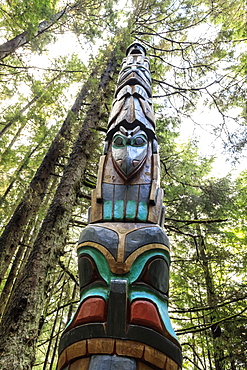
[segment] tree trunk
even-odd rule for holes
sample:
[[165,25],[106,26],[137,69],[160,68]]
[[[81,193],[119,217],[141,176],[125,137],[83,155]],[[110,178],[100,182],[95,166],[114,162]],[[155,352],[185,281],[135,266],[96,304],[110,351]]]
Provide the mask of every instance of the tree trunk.
[[39,321],[43,311],[44,303],[45,283],[50,266],[55,264],[65,242],[68,225],[84,173],[92,144],[93,138],[93,132],[96,128],[100,115],[101,100],[104,95],[106,87],[116,67],[116,60],[114,54],[108,61],[107,69],[101,77],[97,97],[91,106],[85,118],[82,129],[75,144],[67,167],[59,185],[52,203],[43,223],[29,258],[25,267],[19,275],[9,303],[2,320],[2,324],[0,330],[0,349],[1,353],[0,362],[0,368],[7,369],[23,370],[31,369],[35,359],[35,345],[37,340],[38,334]]
[[72,128],[74,121],[78,116],[79,112],[84,101],[90,91],[90,80],[95,77],[98,67],[96,66],[86,83],[84,84],[58,133],[52,143],[47,153],[38,169],[22,199],[5,228],[0,238],[0,284],[1,282],[23,234],[23,231],[29,220],[38,210],[43,200],[46,193],[57,162],[59,157],[67,154],[67,148],[72,138]]
[[[46,370],[48,366],[50,354],[50,352],[52,348],[52,343],[54,335],[56,328],[57,323],[59,318],[59,312],[57,311],[55,315],[55,318],[53,322],[52,329],[50,333],[49,341],[48,343],[48,347],[46,351],[45,361],[44,362],[43,366],[43,370]],[[60,295],[58,303],[59,305],[62,299],[64,287],[66,283],[66,281],[64,281],[62,286],[61,289]]]
[[[214,284],[212,277],[208,260],[205,249],[205,245],[204,238],[201,232],[200,225],[196,226],[198,236],[196,243],[199,256],[202,262],[202,266],[206,285],[207,295],[207,304],[211,307],[216,307],[217,303],[217,297],[215,293]],[[224,356],[223,354],[223,350],[219,342],[221,333],[221,330],[218,324],[216,325],[212,322],[215,321],[217,313],[215,308],[210,315],[210,319],[212,323],[211,330],[212,340],[213,340],[214,356],[215,370],[225,370],[222,366],[221,360]]]

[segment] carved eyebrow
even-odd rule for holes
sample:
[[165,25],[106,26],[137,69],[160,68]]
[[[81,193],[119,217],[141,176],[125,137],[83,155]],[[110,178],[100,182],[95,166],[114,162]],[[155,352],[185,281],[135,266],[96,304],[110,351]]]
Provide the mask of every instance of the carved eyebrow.
[[119,129],[126,137],[128,133],[128,131],[122,126],[120,126]]
[[138,126],[132,131],[132,135],[133,135],[139,131],[140,130],[140,126]]
[[120,126],[119,129],[120,132],[126,136],[131,136],[135,135],[139,130],[140,132],[140,126],[135,127],[134,129],[130,131],[131,130],[127,130],[122,126]]

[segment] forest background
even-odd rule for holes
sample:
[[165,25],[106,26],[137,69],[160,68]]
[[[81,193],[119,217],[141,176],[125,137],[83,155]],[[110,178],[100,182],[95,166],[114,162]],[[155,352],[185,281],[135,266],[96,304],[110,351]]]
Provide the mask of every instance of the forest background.
[[[91,191],[95,186],[98,162],[101,155],[118,72],[127,46],[135,40],[142,42],[147,48],[150,59],[162,174],[162,187],[165,191],[166,218],[165,225],[172,248],[172,264],[170,284],[170,316],[182,346],[184,358],[184,369],[238,370],[247,368],[246,273],[247,256],[246,243],[246,195],[247,171],[215,177],[211,171],[214,165],[215,156],[209,146],[207,155],[202,155],[200,148],[209,128],[230,162],[238,168],[244,157],[247,138],[246,122],[247,28],[246,3],[242,0],[133,0],[127,4],[111,0],[80,0],[70,3],[57,0],[7,0],[0,3],[0,34],[1,104],[0,123],[1,177],[0,192],[2,234],[0,238],[0,368],[8,370],[34,369],[52,370],[56,368],[57,350],[60,335],[76,308],[79,301],[76,253],[76,243],[81,230],[86,224]],[[181,138],[180,133],[190,129],[193,121],[194,128],[203,127],[202,140]],[[199,108],[205,112],[200,116]]]

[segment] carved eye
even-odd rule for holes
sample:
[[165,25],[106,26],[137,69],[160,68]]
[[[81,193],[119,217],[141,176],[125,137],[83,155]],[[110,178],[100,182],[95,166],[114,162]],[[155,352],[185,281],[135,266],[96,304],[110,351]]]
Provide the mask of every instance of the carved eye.
[[82,288],[96,280],[103,280],[100,276],[96,266],[94,262],[89,256],[84,255],[80,257],[78,262],[79,272],[80,288]]
[[137,146],[143,146],[146,142],[146,141],[143,137],[139,136],[135,138],[134,137],[132,144],[132,145]]
[[137,68],[143,72],[146,77],[146,79],[147,77],[149,81],[151,81],[148,71],[143,67],[142,66],[138,67]]
[[168,293],[169,283],[169,268],[165,260],[161,258],[156,258],[147,263],[145,267],[144,268],[140,281],[145,282],[145,283],[150,285],[154,288],[166,294]]
[[125,143],[122,137],[118,136],[114,139],[113,144],[117,147],[122,147],[126,144]]

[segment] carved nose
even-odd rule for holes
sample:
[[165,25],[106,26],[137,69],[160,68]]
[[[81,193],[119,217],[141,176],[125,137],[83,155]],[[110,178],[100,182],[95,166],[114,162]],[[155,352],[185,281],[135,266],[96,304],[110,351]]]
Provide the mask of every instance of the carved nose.
[[121,279],[112,279],[110,286],[110,293],[108,303],[107,326],[107,334],[111,336],[119,336],[121,337],[126,335],[126,328],[127,306],[127,280]]
[[[116,162],[117,164],[126,175],[128,175],[133,171],[133,167],[134,167],[139,163],[138,159],[137,161],[132,159],[128,152],[128,154],[122,159],[117,159]],[[134,164],[135,161],[135,166]]]

